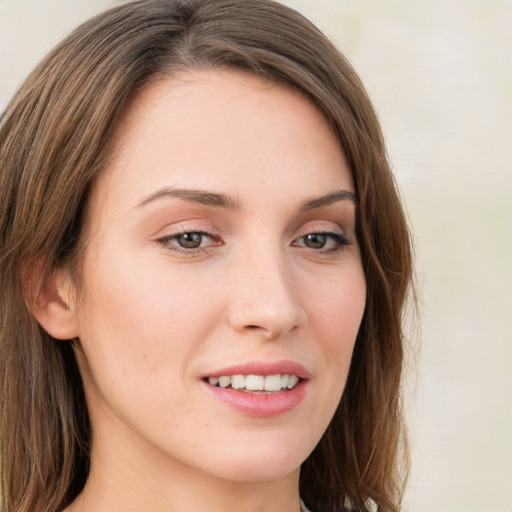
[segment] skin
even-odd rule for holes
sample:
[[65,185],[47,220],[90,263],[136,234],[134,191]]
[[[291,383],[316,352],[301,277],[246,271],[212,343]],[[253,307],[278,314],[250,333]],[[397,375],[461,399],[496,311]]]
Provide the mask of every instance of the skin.
[[[354,344],[365,306],[366,288],[355,231],[355,204],[343,196],[327,205],[301,210],[299,205],[339,190],[354,192],[353,180],[338,142],[318,110],[296,91],[233,71],[197,71],[155,82],[139,95],[122,122],[110,163],[94,184],[88,206],[80,293],[64,269],[54,283],[62,306],[54,302],[42,323],[53,333],[81,339],[81,366],[93,429],[92,464],[88,483],[67,512],[138,511],[198,511],[297,512],[299,467],[315,447],[332,418],[344,388]],[[254,417],[235,410],[205,391],[203,375],[228,366],[255,361],[290,360],[302,364],[310,374],[304,399],[291,411],[269,418]],[[230,198],[229,207],[208,205],[182,197],[173,197],[159,192],[179,189],[214,192]],[[200,247],[182,252],[180,233],[205,232],[211,236],[200,235]],[[332,235],[325,236],[325,246],[312,248],[307,234],[337,232],[350,244],[341,246]]]

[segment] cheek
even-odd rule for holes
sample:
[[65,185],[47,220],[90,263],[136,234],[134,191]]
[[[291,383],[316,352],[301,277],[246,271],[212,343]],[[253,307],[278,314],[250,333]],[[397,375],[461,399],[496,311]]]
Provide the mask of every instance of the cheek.
[[309,319],[311,326],[317,333],[326,356],[346,360],[347,352],[351,354],[364,312],[366,301],[366,285],[363,271],[360,265],[356,265],[325,282],[323,287],[317,289],[310,293],[308,301]]
[[89,278],[85,280],[83,307],[81,314],[81,338],[91,371],[97,384],[105,383],[109,385],[115,380],[120,389],[132,388],[141,394],[149,385],[149,379],[140,387],[144,376],[151,376],[151,381],[156,387],[168,389],[171,374],[174,378],[179,378],[211,326],[211,319],[217,316],[214,306],[216,302],[209,299],[206,305],[204,291],[189,279],[172,274],[165,264],[115,258],[102,260],[91,258],[85,262],[84,275]]
[[319,441],[333,417],[341,399],[348,375],[355,343],[365,308],[366,300],[366,284],[361,264],[355,264],[333,272],[329,279],[321,278],[322,286],[313,287],[311,282],[307,283],[307,300],[305,304],[308,314],[308,331],[311,336],[310,348],[317,353],[315,375],[312,384],[315,400],[309,415],[317,420],[310,422],[311,438]]
[[[80,336],[87,363],[84,374],[91,416],[112,417],[111,412],[134,430],[143,431],[156,423],[162,428],[175,428],[180,417],[190,415],[188,364],[201,348],[210,326],[210,318],[217,316],[203,304],[205,299],[189,279],[179,279],[161,266],[138,263],[112,264],[108,261],[90,261],[83,274],[90,278],[85,282]],[[180,410],[179,416],[171,412]]]
[[85,303],[88,314],[98,316],[100,321],[84,320],[92,327],[96,325],[121,333],[128,333],[144,337],[144,344],[151,344],[159,338],[173,338],[178,333],[184,335],[198,326],[197,320],[209,314],[205,309],[205,296],[197,276],[189,276],[179,268],[175,269],[164,261],[154,261],[142,251],[130,257],[121,255],[117,258],[107,259],[91,258],[85,270],[85,274],[90,276],[85,288]]

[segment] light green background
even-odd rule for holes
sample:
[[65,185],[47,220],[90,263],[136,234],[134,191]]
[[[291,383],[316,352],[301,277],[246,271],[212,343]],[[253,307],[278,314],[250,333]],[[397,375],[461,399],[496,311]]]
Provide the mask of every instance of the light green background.
[[[347,55],[364,80],[382,120],[396,174],[405,199],[415,236],[418,280],[421,303],[421,335],[413,325],[414,340],[406,395],[413,448],[412,472],[404,509],[413,512],[512,512],[512,110],[512,1],[482,0],[317,0],[290,0],[285,3],[297,8],[321,27]],[[0,0],[0,111],[33,65],[66,33],[84,19],[113,3],[103,0]]]

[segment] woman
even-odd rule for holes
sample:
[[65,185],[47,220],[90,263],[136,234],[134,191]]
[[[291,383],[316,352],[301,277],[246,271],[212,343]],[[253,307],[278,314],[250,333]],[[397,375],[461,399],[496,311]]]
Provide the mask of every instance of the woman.
[[2,511],[12,511],[203,510],[291,511],[398,510],[403,486],[403,432],[399,396],[403,351],[401,315],[412,272],[408,230],[387,161],[380,128],[362,84],[348,63],[320,32],[296,12],[270,0],[145,0],[126,3],[83,24],[55,49],[29,77],[4,113],[0,129],[1,427]]

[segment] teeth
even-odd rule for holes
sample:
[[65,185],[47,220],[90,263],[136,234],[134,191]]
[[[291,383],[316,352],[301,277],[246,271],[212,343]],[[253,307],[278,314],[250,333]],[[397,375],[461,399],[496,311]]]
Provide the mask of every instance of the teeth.
[[263,376],[249,375],[245,378],[245,385],[246,389],[253,391],[260,391],[264,390],[265,379]]
[[295,387],[299,381],[299,379],[298,377],[294,375],[290,375],[288,380],[287,387],[289,389],[291,389]]
[[231,377],[231,387],[234,389],[240,389],[245,388],[245,376],[241,375],[235,375]]
[[298,384],[300,380],[297,376],[285,374],[286,375],[271,375],[267,376],[255,375],[240,375],[213,377],[208,378],[208,383],[213,386],[217,386],[222,388],[226,388],[230,386],[235,390],[244,389],[248,391],[265,391],[270,392],[275,391],[279,391],[283,389],[292,389]]
[[231,382],[231,378],[228,376],[222,376],[220,377],[219,378],[219,385],[221,388],[225,388],[229,386]]
[[282,379],[280,375],[274,375],[265,377],[264,388],[267,391],[278,391],[283,387],[282,384]]

